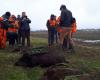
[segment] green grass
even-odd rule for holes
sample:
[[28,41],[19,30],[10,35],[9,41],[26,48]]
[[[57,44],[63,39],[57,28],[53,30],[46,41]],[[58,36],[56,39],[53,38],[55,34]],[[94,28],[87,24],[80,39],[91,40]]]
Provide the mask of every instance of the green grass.
[[39,80],[43,73],[43,70],[42,69],[37,67],[37,68],[28,69],[24,69],[19,67],[15,67],[10,65],[5,67],[1,70],[3,71],[0,71],[0,80]]
[[32,37],[34,38],[31,38],[31,45],[34,46],[47,46],[47,39],[43,38],[41,38],[35,37],[36,38]]
[[[43,74],[46,69],[42,68],[39,67],[39,66],[32,68],[28,68],[18,67],[14,66],[14,63],[20,58],[22,54],[17,53],[13,53],[8,49],[12,49],[7,47],[5,50],[0,50],[0,80],[39,80],[40,78]],[[96,70],[100,71],[100,47],[96,46],[94,46],[90,48],[87,46],[83,46],[80,44],[76,44],[76,53],[74,54],[70,54],[69,52],[69,54],[65,52],[61,51],[57,49],[58,53],[65,53],[66,61],[67,59],[70,63],[68,65],[69,68],[74,68],[79,69],[84,73],[88,73],[92,71]],[[31,41],[31,45],[34,47],[43,46],[47,46],[47,39],[43,38],[32,37]],[[64,80],[79,80],[78,77],[73,76],[69,76]]]
[[67,76],[67,78],[66,76],[64,80],[80,80],[79,77],[75,76]]
[[[29,68],[31,69],[27,68],[19,67],[14,66],[14,64],[21,56],[21,54],[17,53],[12,53],[11,50],[8,50],[12,48],[7,48],[4,50],[0,50],[0,80],[39,80],[39,78],[43,75],[44,69],[40,68],[41,67]],[[39,39],[35,38],[30,41],[35,44],[32,46],[41,46],[46,45],[45,39],[37,38]]]

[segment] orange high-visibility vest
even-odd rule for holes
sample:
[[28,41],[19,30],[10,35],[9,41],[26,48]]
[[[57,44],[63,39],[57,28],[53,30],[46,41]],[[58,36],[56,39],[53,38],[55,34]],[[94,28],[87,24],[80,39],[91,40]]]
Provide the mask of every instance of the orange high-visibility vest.
[[5,48],[6,46],[6,31],[7,30],[3,29],[3,25],[2,25],[1,21],[3,21],[3,19],[4,18],[0,17],[0,48]]
[[17,30],[14,28],[8,28],[8,32],[15,32],[16,34]]
[[10,23],[14,26],[8,28],[8,32],[17,32],[17,30],[18,30],[16,25],[18,25],[14,22],[17,22],[11,17],[10,16],[9,21],[13,23]]
[[50,26],[52,27],[56,27],[56,20],[49,20]]
[[16,23],[12,23],[13,26],[8,28],[8,32],[15,32],[16,33],[18,29],[17,28],[15,24]]
[[8,32],[4,29],[2,29],[2,33],[1,42],[1,48],[6,48],[6,34]]
[[0,49],[1,47],[2,37],[2,33],[1,22],[0,23]]
[[[62,32],[62,28],[59,26],[57,26],[57,32],[60,33]],[[59,16],[57,19],[57,24],[60,24],[61,17]]]
[[76,27],[76,22],[72,24],[72,33],[75,33],[76,31],[77,25]]
[[61,27],[59,25],[57,28],[57,32],[60,33],[63,31]]
[[0,21],[3,21],[3,19],[4,18],[0,17]]

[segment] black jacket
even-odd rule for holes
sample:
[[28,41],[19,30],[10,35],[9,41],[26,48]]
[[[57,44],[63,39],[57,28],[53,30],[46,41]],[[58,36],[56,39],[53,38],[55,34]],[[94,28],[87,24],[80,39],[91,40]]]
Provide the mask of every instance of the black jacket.
[[61,20],[60,25],[62,27],[71,27],[72,15],[71,11],[70,11],[66,9],[61,11],[61,15],[59,16],[61,16]]
[[27,18],[28,19],[24,20],[22,18],[21,23],[20,29],[23,30],[30,30],[30,28],[29,24],[31,23],[31,20]]
[[13,26],[9,21],[9,17],[4,14],[2,17],[3,17],[3,22],[2,20],[3,28],[4,29],[6,29],[7,31],[8,28]]

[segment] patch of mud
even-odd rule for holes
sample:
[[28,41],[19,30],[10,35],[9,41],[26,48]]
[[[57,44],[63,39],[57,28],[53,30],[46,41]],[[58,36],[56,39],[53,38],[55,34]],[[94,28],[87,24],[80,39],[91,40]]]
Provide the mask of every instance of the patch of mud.
[[78,70],[76,69],[67,68],[63,66],[52,66],[54,67],[49,67],[46,72],[45,72],[43,76],[40,80],[64,80],[66,76],[77,75],[83,74]]

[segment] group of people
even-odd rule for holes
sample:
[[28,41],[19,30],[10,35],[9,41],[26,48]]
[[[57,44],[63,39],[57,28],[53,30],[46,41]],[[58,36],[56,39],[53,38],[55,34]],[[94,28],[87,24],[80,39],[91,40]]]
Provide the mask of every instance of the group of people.
[[[48,29],[48,46],[51,47],[54,43],[55,41],[57,44],[59,40],[60,46],[63,49],[67,49],[65,48],[72,50],[70,51],[74,51],[74,45],[72,37],[73,37],[73,33],[77,32],[76,31],[76,19],[72,16],[72,12],[71,11],[67,9],[65,5],[61,5],[60,9],[61,13],[59,17],[55,16],[57,15],[51,14],[49,21],[48,19],[46,25]],[[7,40],[9,41],[9,45],[12,46],[14,46],[16,42],[16,44],[22,44],[20,45],[25,46],[25,38],[27,38],[27,46],[30,46],[30,28],[29,24],[31,23],[31,20],[27,17],[26,12],[22,12],[22,15],[17,15],[17,18],[15,15],[11,15],[11,13],[10,12],[6,12],[5,14],[0,17],[0,48],[6,48],[6,44]]]
[[6,12],[5,14],[0,17],[0,50],[2,47],[2,49],[6,48],[6,44],[8,40],[9,42],[9,46],[15,47],[14,46],[15,44],[19,44],[23,46],[25,46],[25,38],[27,38],[27,46],[30,46],[30,28],[29,24],[31,23],[31,20],[27,17],[26,12],[22,12],[22,15],[17,15],[17,18],[15,15],[11,15],[11,13],[10,12]]
[[49,21],[48,19],[46,24],[48,31],[48,46],[50,47],[54,44],[55,40],[57,43],[59,39],[60,47],[63,49],[67,49],[71,51],[76,51],[74,49],[74,45],[72,37],[73,37],[73,33],[77,32],[76,31],[76,19],[72,16],[72,12],[71,11],[67,9],[65,5],[61,5],[60,9],[61,13],[59,17],[57,17],[53,14],[51,14]]

